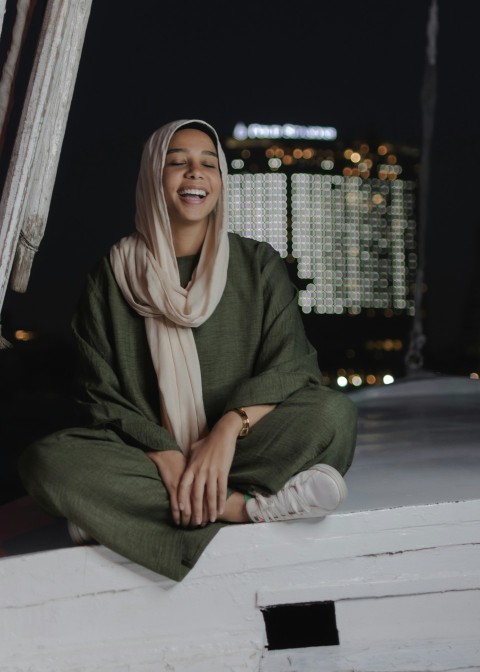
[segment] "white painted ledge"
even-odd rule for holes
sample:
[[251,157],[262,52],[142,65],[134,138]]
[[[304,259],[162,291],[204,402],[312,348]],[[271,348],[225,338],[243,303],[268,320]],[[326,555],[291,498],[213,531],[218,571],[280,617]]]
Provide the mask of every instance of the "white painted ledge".
[[[311,521],[235,526],[220,531],[185,580],[178,584],[130,562],[101,546],[79,547],[0,559],[0,671],[5,672],[80,672],[237,671],[371,671],[480,670],[480,500],[475,500],[339,513],[319,522]],[[341,645],[283,651],[268,651],[261,608],[270,605],[334,600]]]

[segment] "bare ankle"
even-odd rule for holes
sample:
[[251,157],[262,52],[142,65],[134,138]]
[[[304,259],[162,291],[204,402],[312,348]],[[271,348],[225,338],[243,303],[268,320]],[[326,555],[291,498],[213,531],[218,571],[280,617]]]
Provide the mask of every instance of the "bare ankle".
[[245,523],[250,521],[246,511],[246,503],[243,495],[238,492],[234,492],[227,500],[223,514],[217,519],[224,522],[239,523]]

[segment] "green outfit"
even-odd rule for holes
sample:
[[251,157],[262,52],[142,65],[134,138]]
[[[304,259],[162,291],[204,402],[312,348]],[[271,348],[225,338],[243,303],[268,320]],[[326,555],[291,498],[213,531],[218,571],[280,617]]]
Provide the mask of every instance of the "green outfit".
[[[180,450],[173,437],[160,424],[158,385],[145,332],[144,320],[124,301],[107,258],[88,278],[73,324],[79,354],[78,395],[86,416],[84,426],[55,433],[29,447],[20,460],[20,472],[28,492],[46,510],[74,521],[101,543],[132,560],[178,581],[183,578],[224,523],[212,523],[203,528],[187,529],[176,527],[171,518],[168,495],[153,462],[143,452],[153,450]],[[292,475],[322,461],[345,473],[352,461],[356,435],[356,409],[347,396],[322,385],[316,352],[306,338],[298,307],[297,292],[289,278],[283,260],[269,244],[231,234],[228,275],[224,293],[213,315],[193,332],[201,367],[204,407],[210,428],[230,408],[260,404],[278,404],[277,408],[257,423],[247,437],[238,441],[228,483],[232,491],[276,493]],[[178,258],[181,281],[185,287],[196,264],[197,257]]]

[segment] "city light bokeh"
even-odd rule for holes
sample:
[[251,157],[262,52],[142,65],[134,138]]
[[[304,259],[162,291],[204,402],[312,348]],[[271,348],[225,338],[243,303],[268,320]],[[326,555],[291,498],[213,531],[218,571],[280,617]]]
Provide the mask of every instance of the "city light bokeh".
[[[374,317],[377,321],[376,326],[372,323],[367,338],[359,336],[346,344],[343,352],[335,355],[337,365],[324,372],[324,382],[342,388],[391,384],[400,374],[400,360],[405,357],[407,336],[405,325],[415,314],[415,292],[417,265],[417,169],[419,150],[414,147],[397,147],[393,142],[377,142],[364,139],[342,141],[333,127],[308,127],[280,124],[239,124],[225,143],[229,170],[230,230],[254,239],[269,242],[292,269],[298,289],[298,305],[305,319],[351,316],[357,322]],[[391,322],[391,328],[377,333],[378,319]],[[403,320],[402,330],[398,332],[399,320]]]

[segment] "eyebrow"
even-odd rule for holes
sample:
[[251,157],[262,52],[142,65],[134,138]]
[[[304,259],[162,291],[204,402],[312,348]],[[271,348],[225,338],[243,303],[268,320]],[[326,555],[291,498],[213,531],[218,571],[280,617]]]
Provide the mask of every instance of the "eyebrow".
[[[167,150],[167,155],[172,153],[176,153],[181,152],[187,153],[190,151],[186,148],[180,148],[182,147],[178,148],[172,148]],[[218,158],[218,156],[216,152],[209,150],[202,150],[201,153],[202,155],[206,155]]]

